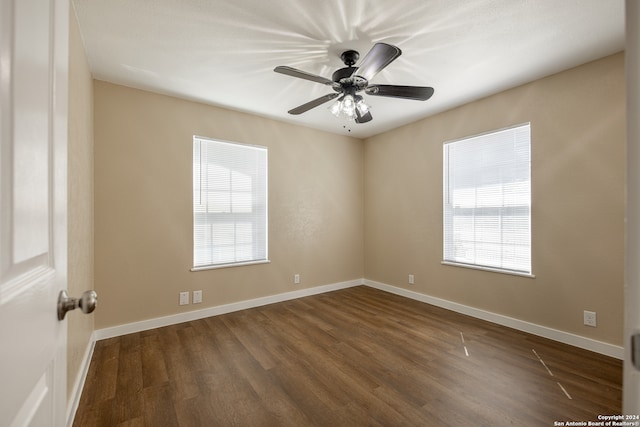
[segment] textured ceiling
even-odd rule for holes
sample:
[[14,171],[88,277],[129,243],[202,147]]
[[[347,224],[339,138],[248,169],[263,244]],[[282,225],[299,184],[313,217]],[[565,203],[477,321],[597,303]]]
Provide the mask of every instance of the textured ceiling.
[[[367,137],[535,79],[624,50],[624,0],[207,0],[73,0],[92,73],[97,79],[171,95],[337,133]],[[339,57],[344,50],[357,49],[362,58],[376,41],[397,45],[403,54],[374,78],[371,83],[425,86],[435,87],[435,95],[425,102],[364,95],[374,118],[366,124],[349,124],[331,115],[327,109],[328,103],[298,116],[289,115],[286,111],[333,91],[328,86],[272,72],[275,66],[286,65],[329,78],[334,70],[344,66]]]

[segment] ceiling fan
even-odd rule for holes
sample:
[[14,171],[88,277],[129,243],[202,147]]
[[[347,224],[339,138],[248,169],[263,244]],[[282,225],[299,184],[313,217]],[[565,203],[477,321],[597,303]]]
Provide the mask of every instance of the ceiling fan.
[[401,55],[401,51],[398,47],[384,43],[376,43],[367,54],[357,67],[353,65],[359,60],[359,53],[354,50],[347,50],[341,54],[341,58],[346,66],[335,71],[330,79],[286,66],[279,66],[274,69],[275,72],[320,83],[331,87],[337,93],[331,93],[308,102],[288,111],[289,114],[298,115],[336,98],[339,98],[330,108],[331,112],[338,117],[342,116],[353,120],[357,123],[365,123],[372,120],[372,115],[360,92],[370,95],[425,101],[433,95],[434,91],[432,87],[369,84],[370,80],[392,62]]

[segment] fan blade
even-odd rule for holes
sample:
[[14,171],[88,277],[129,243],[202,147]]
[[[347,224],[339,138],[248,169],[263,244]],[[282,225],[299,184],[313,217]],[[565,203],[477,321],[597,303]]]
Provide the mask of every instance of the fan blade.
[[294,115],[298,115],[303,113],[324,103],[336,98],[341,94],[338,93],[331,93],[333,94],[328,94],[306,103],[288,111],[288,113]]
[[431,87],[405,86],[391,85],[370,85],[364,91],[369,95],[391,97],[424,101],[429,99],[433,94],[435,90]]
[[370,112],[368,110],[367,113],[363,116],[361,116],[360,113],[356,107],[356,117],[355,122],[359,124],[368,122],[372,120],[372,116]]
[[401,55],[402,51],[398,47],[384,43],[376,43],[361,62],[358,69],[353,74],[364,78],[369,81],[379,72]]
[[331,86],[337,84],[333,81],[328,79],[321,76],[316,75],[290,67],[286,66],[279,66],[274,69],[275,72],[299,78],[316,82]]

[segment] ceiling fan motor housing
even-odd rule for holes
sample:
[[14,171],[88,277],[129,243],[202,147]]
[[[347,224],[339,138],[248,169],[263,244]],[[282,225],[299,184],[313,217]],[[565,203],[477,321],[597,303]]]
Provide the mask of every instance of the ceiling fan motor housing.
[[342,79],[345,79],[351,77],[354,72],[357,68],[358,67],[349,66],[347,67],[341,68],[335,71],[332,75],[332,80],[335,82],[340,83]]
[[366,79],[354,75],[354,72],[359,68],[353,66],[359,58],[359,52],[352,50],[347,50],[341,54],[341,60],[348,66],[336,70],[332,75],[332,80],[340,85],[339,87],[334,86],[334,90],[338,92],[342,92],[345,94],[353,94],[366,88],[368,83]]

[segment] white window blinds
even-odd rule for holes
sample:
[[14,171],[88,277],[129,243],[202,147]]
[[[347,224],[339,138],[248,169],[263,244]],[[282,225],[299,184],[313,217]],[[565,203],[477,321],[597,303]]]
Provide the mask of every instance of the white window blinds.
[[194,136],[193,150],[194,269],[267,261],[267,149],[263,147],[210,140]]
[[531,239],[530,124],[523,125],[444,144],[444,262],[531,274]]

